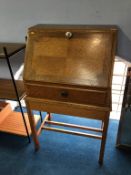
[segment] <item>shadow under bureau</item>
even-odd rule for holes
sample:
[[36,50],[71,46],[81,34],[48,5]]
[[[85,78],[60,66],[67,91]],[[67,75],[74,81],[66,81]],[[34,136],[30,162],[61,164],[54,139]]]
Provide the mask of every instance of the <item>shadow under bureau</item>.
[[[28,31],[25,62],[24,73],[24,81],[26,93],[26,103],[34,141],[36,149],[39,149],[39,145],[38,136],[42,129],[70,134],[72,134],[94,138],[101,140],[99,163],[103,162],[104,151],[107,132],[109,118],[109,114],[111,110],[111,89],[112,75],[115,52],[117,28],[113,26],[93,26],[71,25],[43,25],[42,24],[31,27]],[[101,128],[94,128],[58,122],[52,120],[50,113],[54,113],[77,116],[93,119],[101,120],[102,122]],[[42,124],[38,130],[36,130],[32,110],[46,111],[47,114]],[[100,135],[74,131],[50,127],[49,124],[75,128],[93,131],[101,133]]]

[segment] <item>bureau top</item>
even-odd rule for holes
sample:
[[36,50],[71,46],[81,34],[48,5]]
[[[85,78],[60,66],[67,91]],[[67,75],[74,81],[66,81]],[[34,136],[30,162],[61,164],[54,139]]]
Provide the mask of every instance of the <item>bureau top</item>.
[[100,30],[110,31],[108,30],[113,30],[117,31],[117,29],[118,31],[117,26],[113,25],[68,25],[62,24],[64,25],[60,24],[62,25],[56,24],[38,24],[29,28],[27,29],[31,31],[34,30],[40,30],[38,31],[43,30],[49,30],[47,31],[54,29],[52,30],[62,29],[60,30],[64,29],[63,30],[67,29],[80,30],[96,30],[94,31],[98,30],[102,31]]
[[113,26],[94,26],[72,25],[35,25],[37,26],[30,27],[28,31],[26,50],[25,64],[24,75],[24,80],[27,81],[45,82],[54,83],[76,85],[89,86],[106,87],[110,87],[111,85],[113,65],[115,52],[116,38],[117,28]]

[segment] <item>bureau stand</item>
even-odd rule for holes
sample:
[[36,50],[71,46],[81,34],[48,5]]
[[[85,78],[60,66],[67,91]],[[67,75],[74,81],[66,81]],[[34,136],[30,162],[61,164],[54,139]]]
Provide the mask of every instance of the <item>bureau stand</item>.
[[[99,26],[65,25],[44,25],[40,24],[32,27],[28,29],[25,63],[24,72],[24,80],[26,95],[25,99],[30,123],[32,131],[36,151],[40,146],[38,136],[41,132],[42,129],[52,131],[60,132],[79,136],[83,136],[101,140],[101,143],[99,159],[99,163],[102,164],[103,160],[109,117],[111,109],[111,90],[112,76],[115,52],[117,28],[113,26]],[[53,121],[50,113],[62,114],[67,115],[82,117],[99,120],[102,122],[101,128],[95,128]],[[48,112],[39,129],[36,131],[32,110],[44,111]],[[60,126],[93,132],[92,134],[84,132],[55,128],[48,125]]]
[[[105,146],[106,137],[107,133],[109,118],[109,114],[108,109],[98,109],[98,110],[91,106],[85,106],[85,110],[82,106],[70,104],[58,104],[58,102],[54,101],[43,101],[39,99],[37,102],[36,99],[34,99],[26,98],[26,104],[28,112],[29,120],[32,127],[31,127],[33,135],[33,137],[35,145],[35,149],[38,150],[40,146],[39,144],[38,137],[40,134],[42,129],[45,130],[60,132],[68,134],[71,134],[79,136],[83,136],[101,140],[101,145],[100,149],[99,162],[101,164],[103,163],[103,159]],[[68,113],[62,111],[69,111],[70,109],[70,114],[78,116],[76,115],[81,112],[81,116],[87,115],[87,118],[95,119],[103,121],[102,122],[101,128],[88,127],[84,126],[77,125],[73,124],[65,123],[53,121],[50,113],[47,113],[39,129],[37,130],[36,131],[34,119],[31,109],[37,109],[45,111],[46,105],[48,106],[48,102],[55,110],[56,111],[57,109],[57,113],[67,114]],[[89,131],[93,131],[101,134],[98,135],[96,134],[89,134],[87,133],[70,130],[68,130],[57,128],[50,127],[49,125],[64,126],[62,127],[75,128]],[[48,126],[45,125],[48,124]]]

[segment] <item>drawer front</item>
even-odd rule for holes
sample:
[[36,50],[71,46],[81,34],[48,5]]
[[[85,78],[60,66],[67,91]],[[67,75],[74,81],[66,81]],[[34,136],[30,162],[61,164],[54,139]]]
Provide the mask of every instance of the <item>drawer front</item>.
[[109,104],[107,96],[108,95],[107,91],[93,90],[83,89],[77,88],[73,88],[49,86],[39,86],[35,85],[35,86],[30,85],[26,85],[27,95],[30,97],[36,98],[47,99],[59,101],[75,103],[84,104],[96,105],[103,106],[107,106],[107,102]]

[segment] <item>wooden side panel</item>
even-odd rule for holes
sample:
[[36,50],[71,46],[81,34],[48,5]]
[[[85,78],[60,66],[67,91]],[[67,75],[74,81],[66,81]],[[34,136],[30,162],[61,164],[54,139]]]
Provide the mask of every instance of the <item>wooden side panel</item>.
[[[0,79],[0,98],[3,99],[7,99],[16,100],[16,96],[14,88],[12,81],[13,80],[5,79]],[[19,80],[16,80],[16,84],[18,91],[18,93],[20,98],[23,96],[25,91],[23,81]]]
[[39,99],[31,98],[27,97],[26,100],[30,105],[30,109],[45,111],[49,111],[48,112],[61,114],[70,115],[76,116],[89,118],[94,119],[101,120],[105,120],[105,115],[107,111],[110,111],[110,108],[102,107],[93,106],[89,105],[85,105],[70,103],[56,101],[50,100]]

